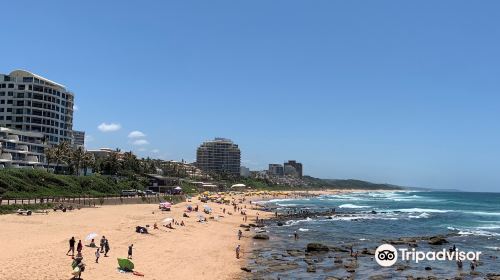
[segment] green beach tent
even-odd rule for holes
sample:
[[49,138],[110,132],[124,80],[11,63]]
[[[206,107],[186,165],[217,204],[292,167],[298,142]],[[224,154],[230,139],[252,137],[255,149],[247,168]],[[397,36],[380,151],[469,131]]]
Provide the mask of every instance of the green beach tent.
[[125,259],[117,258],[120,269],[124,270],[125,271],[132,271],[134,269],[134,265],[129,259]]

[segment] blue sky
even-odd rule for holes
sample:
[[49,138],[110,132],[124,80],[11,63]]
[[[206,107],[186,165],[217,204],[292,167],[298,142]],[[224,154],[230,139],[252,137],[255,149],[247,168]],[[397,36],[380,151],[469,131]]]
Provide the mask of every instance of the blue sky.
[[[253,169],[263,169],[268,164],[293,159],[303,162],[305,174],[326,178],[353,178],[413,186],[489,191],[500,191],[500,2],[494,1],[265,1],[11,1],[2,4],[3,38],[0,42],[0,72],[7,73],[15,69],[25,69],[64,84],[76,93],[75,129],[85,130],[89,136],[88,147],[115,147],[161,158],[194,161],[196,147],[204,140],[219,136],[233,139],[242,149],[243,164]],[[102,124],[119,124],[119,130],[103,132],[97,128]],[[131,131],[141,131],[146,136],[135,138],[127,137]]]

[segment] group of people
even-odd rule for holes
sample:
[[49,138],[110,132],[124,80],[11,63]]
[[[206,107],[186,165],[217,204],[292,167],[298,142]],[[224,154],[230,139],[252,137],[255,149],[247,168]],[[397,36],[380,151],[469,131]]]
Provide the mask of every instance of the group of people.
[[[80,239],[77,244],[74,236],[69,239],[69,249],[66,254],[69,256],[71,252],[72,261],[72,265],[74,279],[80,279],[82,273],[85,269],[85,265],[83,262],[83,257],[82,253],[83,247],[82,241]],[[99,259],[102,252],[106,258],[110,250],[109,241],[105,236],[102,236],[100,243],[100,247],[97,247],[93,238],[88,246],[88,247],[93,248],[97,248],[95,252],[95,263],[99,263]],[[130,259],[132,254],[129,247],[129,253]],[[75,246],[76,248],[76,257],[75,254]]]

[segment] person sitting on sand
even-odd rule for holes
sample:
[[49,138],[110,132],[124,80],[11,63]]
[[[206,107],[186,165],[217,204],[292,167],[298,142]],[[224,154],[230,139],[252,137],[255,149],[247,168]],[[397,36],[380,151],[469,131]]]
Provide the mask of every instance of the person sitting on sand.
[[182,220],[180,225],[182,226],[185,226],[184,220],[183,222]]
[[156,222],[154,224],[154,229],[159,229]]
[[89,247],[94,248],[96,248],[97,247],[94,241],[94,239],[92,239],[89,245]]
[[183,213],[183,217],[189,218],[189,216],[185,213]]

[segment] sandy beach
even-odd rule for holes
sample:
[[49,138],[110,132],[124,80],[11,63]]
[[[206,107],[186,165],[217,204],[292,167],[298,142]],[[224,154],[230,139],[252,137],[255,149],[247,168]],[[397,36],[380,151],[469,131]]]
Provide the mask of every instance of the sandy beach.
[[[224,215],[218,221],[210,220],[206,223],[199,223],[196,212],[189,213],[190,218],[182,218],[186,206],[198,204],[201,212],[203,203],[193,199],[192,203],[186,202],[174,205],[171,212],[159,211],[157,204],[147,204],[107,206],[77,210],[65,213],[51,211],[48,215],[36,214],[30,216],[8,215],[0,216],[0,223],[2,227],[0,234],[0,271],[1,279],[9,280],[38,279],[71,279],[71,257],[66,255],[69,246],[68,241],[72,236],[86,244],[85,237],[94,232],[99,234],[95,241],[98,245],[100,236],[105,235],[109,241],[111,249],[108,257],[101,256],[99,263],[95,263],[95,248],[83,247],[83,255],[86,268],[81,279],[155,279],[159,280],[170,279],[239,279],[241,274],[240,267],[245,264],[244,256],[251,251],[252,233],[243,231],[243,240],[238,241],[237,234],[243,216],[238,213],[232,215],[224,214],[221,208],[225,207],[226,211],[233,212],[232,206],[211,203],[207,204],[213,208],[213,216]],[[117,258],[127,258],[127,249],[130,244],[134,244],[133,262],[136,270],[144,274],[144,277],[135,276],[130,273],[120,273],[117,269]],[[186,227],[177,226],[172,230],[161,226],[161,221],[169,216],[179,221],[184,220]],[[261,218],[272,214],[256,210],[247,210],[248,222],[253,221],[258,211]],[[135,227],[150,225],[150,234],[139,234],[135,232]],[[238,260],[235,256],[235,249],[238,244],[242,246],[243,258]],[[161,229],[155,231],[152,227],[156,221]]]

